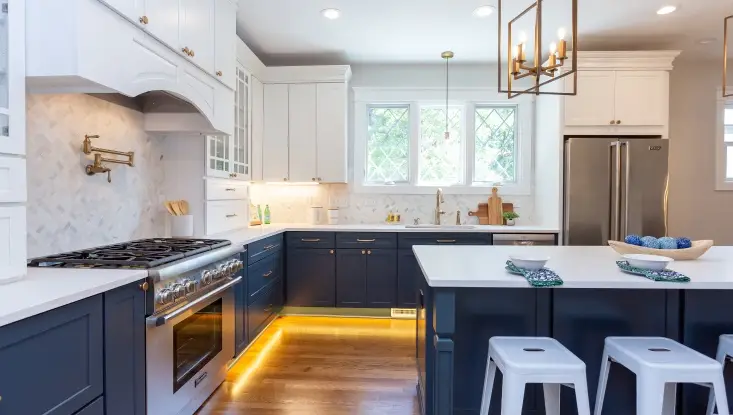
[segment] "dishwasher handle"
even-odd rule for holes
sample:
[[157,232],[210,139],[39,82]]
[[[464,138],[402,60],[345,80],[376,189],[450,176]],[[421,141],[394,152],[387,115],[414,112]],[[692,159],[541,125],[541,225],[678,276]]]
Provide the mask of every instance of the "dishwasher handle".
[[555,234],[493,234],[493,245],[519,245],[523,246],[528,245],[556,245],[556,238]]

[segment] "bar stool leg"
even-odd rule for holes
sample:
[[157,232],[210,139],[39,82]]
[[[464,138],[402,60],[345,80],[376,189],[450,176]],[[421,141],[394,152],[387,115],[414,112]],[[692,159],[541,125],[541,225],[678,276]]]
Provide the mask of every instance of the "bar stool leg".
[[590,411],[588,389],[587,384],[585,376],[578,381],[574,385],[576,399],[577,411],[578,415],[590,415]]
[[721,372],[717,379],[713,383],[713,391],[715,396],[715,400],[717,405],[718,415],[729,415],[729,410],[724,379],[722,371]]
[[497,367],[494,361],[488,358],[485,376],[480,414],[478,415],[487,415],[489,411],[493,388],[495,380],[495,376]]
[[[716,356],[716,360],[722,365],[724,370],[726,362],[726,354],[722,346],[721,342],[719,342],[717,351]],[[706,414],[709,415],[713,415],[715,407],[715,395],[712,386],[709,393],[708,406]]]
[[599,376],[598,387],[597,391],[595,404],[594,409],[594,415],[601,415],[602,411],[607,384],[607,380],[609,375],[610,367],[611,362],[607,353],[604,346],[604,351]]
[[662,414],[665,415],[675,415],[676,405],[676,397],[677,383],[666,383],[664,387],[664,396]]
[[522,413],[522,409],[525,389],[525,383],[519,378],[510,374],[508,374],[503,377],[501,411],[501,415],[517,415]]
[[644,380],[637,377],[636,395],[637,405],[636,413],[640,415],[661,415],[663,410],[663,405],[665,388],[665,384],[657,381],[649,380]]
[[548,384],[543,384],[544,397],[546,412],[545,410],[546,415],[560,415],[560,392],[561,384]]

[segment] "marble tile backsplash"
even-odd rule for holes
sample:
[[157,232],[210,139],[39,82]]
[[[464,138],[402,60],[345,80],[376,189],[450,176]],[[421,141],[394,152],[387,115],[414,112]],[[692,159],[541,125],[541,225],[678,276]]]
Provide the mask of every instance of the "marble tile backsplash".
[[[422,223],[433,223],[436,195],[407,195],[363,194],[352,193],[347,185],[294,186],[255,184],[250,189],[252,203],[270,206],[273,223],[303,223],[309,221],[309,210],[310,206],[339,207],[339,224],[375,224],[384,222],[389,211],[401,214],[403,223],[410,224],[418,217]],[[488,195],[445,195],[445,202],[441,207],[446,213],[443,217],[444,224],[455,224],[456,211],[460,210],[462,223],[478,223],[476,218],[468,216],[468,210],[476,211],[478,203],[487,201]],[[531,224],[534,207],[534,199],[530,196],[505,196],[503,201],[515,203],[516,210],[521,216],[517,223],[524,224]]]
[[[139,238],[164,235],[166,218],[162,202],[162,189],[164,174],[161,161],[163,138],[148,136],[143,129],[143,117],[141,113],[83,94],[63,94],[59,95],[27,95],[27,159],[28,201],[27,205],[28,255],[32,257],[91,247]],[[135,152],[135,166],[110,165],[112,182],[108,184],[106,175],[86,176],[84,169],[91,159],[80,151],[84,134],[100,134],[100,138],[94,141],[94,146]]]

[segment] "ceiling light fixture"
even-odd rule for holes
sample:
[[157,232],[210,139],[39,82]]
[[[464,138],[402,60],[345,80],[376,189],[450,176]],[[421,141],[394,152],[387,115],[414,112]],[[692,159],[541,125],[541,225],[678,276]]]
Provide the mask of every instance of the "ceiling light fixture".
[[449,141],[450,137],[449,124],[449,61],[454,57],[454,53],[451,51],[446,51],[441,54],[441,58],[445,59],[446,67],[446,76],[445,115],[446,120],[444,138]]
[[333,8],[329,8],[321,11],[321,14],[326,18],[332,20],[338,19],[341,15],[341,11],[338,9]]
[[672,5],[668,5],[660,8],[657,12],[658,15],[664,15],[669,14],[675,11],[676,11],[677,7]]
[[[523,11],[508,22],[506,51],[507,79],[507,90],[502,89],[502,12],[502,0],[498,1],[499,22],[498,27],[498,76],[499,92],[506,92],[509,99],[514,98],[522,94],[547,95],[577,95],[577,34],[578,30],[577,15],[577,6],[578,0],[569,0],[571,12],[571,27],[569,32],[563,27],[559,27],[557,31],[557,41],[552,41],[546,47],[548,51],[546,60],[542,59],[545,49],[542,37],[543,31],[543,0],[537,0]],[[518,42],[513,41],[513,26],[521,18],[530,12],[534,13],[533,38],[529,44],[533,45],[533,51],[527,51],[528,39],[527,33],[522,31],[518,33]],[[569,75],[573,76],[573,92],[546,92],[539,89],[543,86]],[[513,89],[513,82],[526,77],[533,77],[532,86],[524,90]],[[573,51],[572,56],[568,56],[569,49]],[[570,40],[565,40],[569,34]],[[543,81],[543,77],[550,78]]]
[[480,18],[484,18],[489,16],[494,12],[495,8],[494,6],[488,5],[484,5],[475,9],[473,13],[474,16]]

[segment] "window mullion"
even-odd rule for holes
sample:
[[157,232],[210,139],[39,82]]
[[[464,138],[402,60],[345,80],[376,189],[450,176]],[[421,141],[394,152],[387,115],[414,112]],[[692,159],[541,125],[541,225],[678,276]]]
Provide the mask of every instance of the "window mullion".
[[417,102],[410,102],[410,152],[409,179],[409,183],[414,186],[418,184],[419,178],[419,163],[420,159],[419,150],[420,124],[420,109]]
[[465,107],[465,138],[465,147],[464,151],[465,159],[464,164],[465,168],[464,177],[464,184],[469,186],[473,184],[475,155],[475,104],[468,102]]

